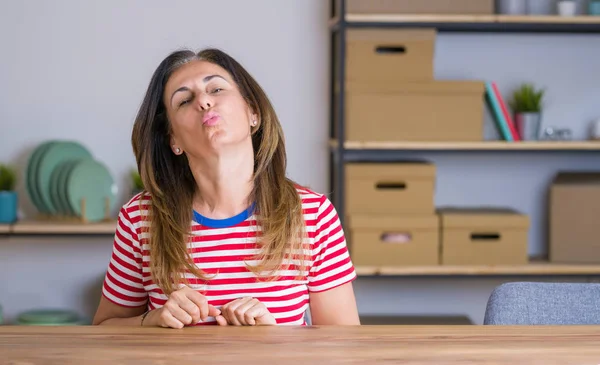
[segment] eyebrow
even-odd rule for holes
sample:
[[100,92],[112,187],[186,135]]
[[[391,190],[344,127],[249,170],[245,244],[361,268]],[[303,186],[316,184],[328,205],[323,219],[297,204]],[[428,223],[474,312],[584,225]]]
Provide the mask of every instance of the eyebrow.
[[[203,81],[204,83],[208,82],[214,78],[220,78],[224,80],[224,81],[228,81],[225,78],[219,75],[215,74],[211,75],[210,75],[203,78]],[[188,88],[189,87],[183,86],[174,91],[171,97],[170,103],[172,104],[172,101],[175,94],[179,92],[188,91],[192,91]]]

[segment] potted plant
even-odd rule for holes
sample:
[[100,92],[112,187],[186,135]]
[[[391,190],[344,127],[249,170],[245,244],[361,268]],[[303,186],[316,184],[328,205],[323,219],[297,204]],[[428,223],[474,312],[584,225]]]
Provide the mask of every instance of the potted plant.
[[543,89],[536,89],[534,85],[527,83],[521,85],[518,89],[513,92],[512,99],[510,104],[514,114],[514,118],[517,131],[522,140],[537,140],[539,136],[540,132],[542,113],[542,103],[545,92]]
[[132,169],[130,174],[132,181],[132,195],[135,195],[143,191],[144,189],[143,183],[139,173],[136,169]]
[[17,219],[17,208],[18,204],[17,193],[15,190],[16,180],[16,173],[14,169],[7,165],[0,165],[0,224],[7,224],[14,223]]

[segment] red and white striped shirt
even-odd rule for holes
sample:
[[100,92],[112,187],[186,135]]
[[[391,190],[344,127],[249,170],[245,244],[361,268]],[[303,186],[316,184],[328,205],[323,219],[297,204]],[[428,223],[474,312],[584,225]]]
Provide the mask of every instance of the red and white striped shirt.
[[[297,280],[298,268],[292,264],[288,270],[278,270],[278,280],[270,281],[257,277],[245,264],[255,265],[253,256],[259,252],[256,240],[257,223],[254,211],[250,209],[232,218],[216,220],[203,217],[194,212],[188,249],[197,267],[211,277],[205,281],[187,275],[190,286],[205,296],[212,305],[219,307],[240,297],[251,296],[264,303],[279,324],[305,325],[304,315],[309,305],[309,293],[325,291],[355,280],[356,273],[348,253],[345,237],[335,208],[325,196],[303,188],[298,188],[302,202],[307,235],[304,246],[307,251],[306,267],[301,280]],[[140,218],[146,215],[150,199],[145,197],[140,209],[139,193],[122,207],[119,214],[113,249],[103,287],[103,295],[109,300],[121,306],[132,307],[146,306],[150,309],[160,308],[168,298],[152,280],[149,266],[148,221]],[[197,324],[216,324],[215,318]]]

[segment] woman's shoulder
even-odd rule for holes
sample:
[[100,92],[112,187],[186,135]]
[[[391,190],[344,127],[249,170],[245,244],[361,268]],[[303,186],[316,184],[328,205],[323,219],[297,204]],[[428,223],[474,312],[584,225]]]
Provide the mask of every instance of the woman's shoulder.
[[301,199],[303,209],[305,213],[305,218],[313,219],[316,222],[323,219],[326,219],[331,216],[337,217],[337,212],[333,204],[327,196],[326,194],[320,193],[303,186],[297,185],[296,188]]
[[319,205],[328,200],[325,194],[319,193],[307,187],[295,184],[296,189],[302,201],[303,205],[307,205],[307,204],[311,205],[315,204],[315,203]]
[[148,211],[150,207],[151,203],[151,196],[146,192],[141,192],[132,196],[126,203],[122,205],[121,214],[134,221],[138,221],[141,216],[145,215]]

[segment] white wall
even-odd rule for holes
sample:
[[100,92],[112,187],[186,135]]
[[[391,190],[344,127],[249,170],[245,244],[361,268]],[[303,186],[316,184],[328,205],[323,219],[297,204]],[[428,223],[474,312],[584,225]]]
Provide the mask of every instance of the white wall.
[[[130,144],[132,122],[154,69],[169,52],[180,47],[200,48],[213,46],[221,48],[237,58],[262,85],[270,97],[282,122],[287,138],[289,176],[319,191],[327,190],[328,90],[328,39],[327,35],[328,3],[322,0],[283,1],[277,0],[200,1],[196,0],[114,0],[92,1],[66,0],[0,1],[0,43],[2,47],[0,62],[0,161],[16,163],[23,168],[33,147],[44,140],[52,138],[75,139],[87,146],[98,159],[105,163],[120,183],[122,202],[127,196],[128,187],[127,174],[135,163]],[[22,310],[42,306],[71,306],[90,315],[91,306],[80,299],[80,293],[90,293],[90,287],[106,269],[110,251],[110,238],[88,242],[82,238],[65,240],[45,238],[26,242],[22,240],[0,241],[0,303],[9,319]],[[21,183],[20,190],[24,217],[32,215],[33,211]]]
[[[320,192],[328,191],[327,170],[329,35],[326,23],[329,8],[326,0],[245,0],[211,1],[107,0],[101,1],[57,0],[0,1],[0,125],[0,162],[16,162],[23,167],[33,146],[49,138],[76,139],[87,145],[97,158],[106,163],[121,185],[122,201],[128,189],[127,171],[135,165],[129,141],[132,121],[154,68],[167,53],[179,47],[200,48],[213,45],[225,49],[245,65],[268,92],[282,121],[287,140],[290,176]],[[575,137],[582,137],[586,123],[600,115],[600,74],[595,66],[600,58],[600,36],[445,35],[439,37],[436,55],[436,76],[440,78],[482,78],[496,80],[504,93],[521,81],[531,80],[549,88],[546,122],[575,128]],[[0,239],[0,301],[9,319],[24,309],[43,307],[71,307],[89,316],[93,314],[98,288],[110,254],[111,238],[95,239]],[[538,215],[543,212],[544,190],[553,171],[560,167],[600,168],[596,154],[531,154],[524,158],[514,154],[429,154],[439,165],[439,190],[435,199],[439,203],[476,204],[502,202]],[[363,278],[355,285],[361,313],[465,314],[481,323],[485,302],[492,287],[507,279],[423,279]],[[531,231],[531,253],[544,253],[543,225]],[[32,215],[31,206],[20,185],[23,217]],[[489,165],[490,160],[498,163],[499,169]],[[493,173],[484,180],[482,172]]]

